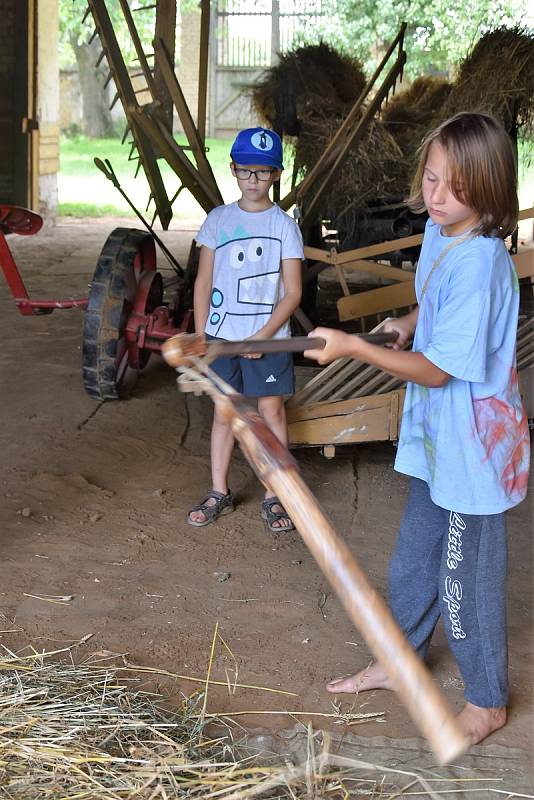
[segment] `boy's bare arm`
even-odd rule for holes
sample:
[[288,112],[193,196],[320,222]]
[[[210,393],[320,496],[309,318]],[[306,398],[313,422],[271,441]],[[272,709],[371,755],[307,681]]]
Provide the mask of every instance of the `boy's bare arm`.
[[319,364],[326,364],[338,358],[349,357],[357,359],[377,367],[403,380],[413,382],[429,388],[434,388],[446,385],[451,378],[450,374],[442,370],[423,355],[417,352],[397,351],[390,348],[382,347],[372,344],[342,331],[320,327],[308,334],[314,337],[322,337],[327,341],[324,350],[315,350],[305,351],[305,356],[315,359]]
[[284,259],[281,263],[281,269],[284,288],[284,296],[274,309],[269,321],[251,338],[256,339],[272,338],[276,333],[287,321],[300,303],[302,291],[302,272],[300,259]]
[[213,277],[213,269],[215,252],[206,246],[202,246],[200,252],[198,271],[194,287],[194,310],[195,332],[200,333],[204,332],[209,312]]

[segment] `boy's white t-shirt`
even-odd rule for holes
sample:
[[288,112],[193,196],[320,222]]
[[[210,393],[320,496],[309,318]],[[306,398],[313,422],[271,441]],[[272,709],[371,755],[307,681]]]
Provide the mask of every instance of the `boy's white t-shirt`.
[[[282,259],[304,259],[302,235],[295,221],[275,204],[265,211],[257,212],[243,211],[236,202],[217,207],[209,213],[196,238],[197,243],[215,251],[210,308],[204,332],[212,336],[233,341],[246,339],[253,335],[266,324],[284,291],[281,270]],[[289,321],[274,334],[276,338],[290,336]]]
[[430,277],[425,295],[421,300],[422,289],[438,256],[455,238],[442,236],[441,227],[428,220],[416,276],[416,292],[420,308],[412,349],[452,376],[444,387],[430,388],[408,382],[395,468],[399,471],[426,481],[434,504],[451,511],[477,515],[497,514],[519,503],[526,495],[529,471],[529,436],[527,420],[518,386],[515,352],[519,301],[519,285],[513,264],[502,239],[479,236],[462,242],[450,250]]

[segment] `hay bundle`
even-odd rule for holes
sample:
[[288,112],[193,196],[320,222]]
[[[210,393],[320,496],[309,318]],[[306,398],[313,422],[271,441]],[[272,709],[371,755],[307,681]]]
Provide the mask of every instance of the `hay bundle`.
[[[516,27],[512,29],[498,28],[482,37],[460,67],[458,77],[454,85],[441,78],[420,77],[405,91],[393,97],[379,118],[375,118],[360,142],[350,150],[330,189],[321,199],[321,214],[338,228],[342,239],[352,233],[365,220],[368,207],[401,202],[408,192],[415,167],[417,149],[425,135],[438,124],[459,111],[487,111],[500,119],[512,136],[519,131],[525,138],[534,135],[534,36]],[[351,109],[365,82],[359,63],[339,54],[325,44],[295,49],[283,57],[279,65],[268,71],[254,92],[254,107],[266,122],[286,134],[298,137],[294,143],[295,173],[302,177],[315,165]]]
[[[405,162],[415,169],[415,155],[423,137],[430,130],[440,121],[443,107],[447,100],[453,87],[451,83],[442,78],[422,76],[414,81],[408,89],[394,96],[384,110],[382,114],[382,121],[386,128],[402,151]],[[407,176],[408,182],[411,176]]]
[[263,78],[255,88],[252,95],[254,108],[262,119],[280,133],[295,136],[299,134],[301,129],[302,116],[313,104],[326,105],[332,110],[349,107],[358,97],[365,85],[366,79],[359,60],[341,54],[325,43],[297,48],[281,56],[278,64],[266,72]]
[[[281,57],[280,63],[268,71],[253,93],[254,106],[263,120],[276,129],[290,136],[298,136],[294,143],[295,174],[303,176],[316,164],[364,88],[366,79],[359,62],[339,53],[329,46],[323,44],[298,48]],[[379,121],[374,121],[361,142],[350,150],[343,166],[336,178],[334,187],[322,198],[322,215],[347,231],[353,228],[356,217],[369,203],[399,192],[403,194],[405,181],[398,176],[402,173],[402,155],[393,138]]]
[[[321,202],[324,218],[332,221],[340,231],[348,233],[353,230],[364,209],[370,205],[379,204],[394,197],[401,199],[405,191],[405,175],[407,166],[404,161],[403,153],[380,120],[375,119],[368,127],[362,139],[349,149],[344,162]],[[348,113],[350,106],[346,106],[342,112],[339,108],[336,114],[322,113],[316,108],[307,108],[302,115],[302,128],[295,147],[295,163],[301,174],[305,174],[316,164]]]
[[447,102],[443,108],[442,119],[446,119],[453,114],[463,111],[482,111],[490,113],[500,120],[511,136],[519,133],[525,138],[530,138],[534,133],[534,35],[518,27],[510,28],[500,27],[484,35],[460,66],[459,73]]

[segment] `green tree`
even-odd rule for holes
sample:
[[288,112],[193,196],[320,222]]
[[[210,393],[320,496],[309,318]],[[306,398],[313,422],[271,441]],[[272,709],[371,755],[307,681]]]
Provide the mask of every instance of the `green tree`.
[[[109,107],[113,94],[109,87],[105,86],[108,75],[107,63],[105,58],[97,65],[102,49],[98,36],[92,38],[94,26],[91,14],[84,22],[83,17],[87,6],[77,0],[59,0],[60,52],[60,64],[62,68],[76,67],[79,77],[83,108],[83,133],[90,137],[105,137],[113,134],[113,126]],[[135,57],[135,53],[124,16],[121,10],[119,0],[106,0],[106,6],[126,64],[131,65]],[[135,14],[135,23],[145,49],[149,49],[153,36],[155,20],[155,13],[153,9]]]
[[369,71],[376,65],[377,61],[394,37],[403,20],[408,24],[405,42],[408,57],[406,71],[411,78],[422,74],[449,73],[483,34],[492,28],[502,25],[510,26],[524,24],[527,11],[526,3],[521,0],[472,0],[468,3],[463,0],[397,0],[393,3],[389,0],[335,0],[336,10],[321,27],[325,39],[330,43],[353,55],[357,55]]

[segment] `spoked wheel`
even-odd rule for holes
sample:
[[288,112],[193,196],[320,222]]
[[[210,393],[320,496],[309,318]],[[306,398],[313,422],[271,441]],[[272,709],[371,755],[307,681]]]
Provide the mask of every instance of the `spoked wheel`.
[[117,228],[109,236],[99,257],[91,286],[84,324],[83,339],[83,379],[85,388],[92,398],[99,400],[111,400],[119,398],[119,390],[128,367],[138,370],[146,365],[150,352],[139,348],[135,342],[128,342],[126,335],[127,322],[134,311],[149,312],[161,303],[163,291],[161,276],[156,271],[156,255],[154,242],[150,234],[135,229]]

